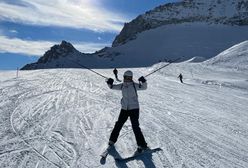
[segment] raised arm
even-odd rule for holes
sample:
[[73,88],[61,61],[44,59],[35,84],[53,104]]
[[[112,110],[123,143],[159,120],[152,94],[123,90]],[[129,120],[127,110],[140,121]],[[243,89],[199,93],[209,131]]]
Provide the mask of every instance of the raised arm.
[[107,83],[109,88],[115,90],[122,90],[122,84],[113,84],[114,80],[111,78],[110,78],[105,82]]
[[143,82],[145,83],[139,83],[141,84],[135,83],[135,85],[136,90],[146,90],[147,88],[147,82]]
[[146,90],[147,88],[147,84],[146,80],[143,76],[138,79],[140,83],[138,84],[139,83],[135,83],[135,86],[137,90]]
[[115,90],[122,90],[122,84],[115,84],[109,85],[108,83],[109,88]]

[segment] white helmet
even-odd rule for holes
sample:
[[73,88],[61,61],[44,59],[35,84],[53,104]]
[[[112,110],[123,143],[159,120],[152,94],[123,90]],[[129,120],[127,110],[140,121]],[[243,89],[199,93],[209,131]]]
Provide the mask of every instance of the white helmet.
[[129,70],[125,72],[123,76],[126,76],[133,77],[133,75],[132,71]]

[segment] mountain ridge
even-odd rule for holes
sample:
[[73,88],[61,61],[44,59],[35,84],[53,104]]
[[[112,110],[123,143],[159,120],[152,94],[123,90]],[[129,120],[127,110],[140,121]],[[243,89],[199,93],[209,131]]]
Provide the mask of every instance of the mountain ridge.
[[[233,46],[248,39],[248,2],[241,0],[236,1],[232,0],[211,0],[207,2],[200,0],[189,0],[178,2],[162,5],[139,16],[130,22],[125,24],[122,30],[113,42],[112,47],[106,47],[92,54],[85,54],[78,51],[71,45],[68,44],[69,50],[74,52],[69,52],[63,49],[63,44],[59,50],[56,45],[47,52],[36,63],[28,64],[22,68],[22,70],[48,68],[79,68],[79,66],[72,61],[78,62],[90,68],[134,67],[139,67],[150,66],[162,60],[173,60],[180,57],[184,57],[184,61],[188,60],[194,57],[202,57],[206,59],[212,58],[228,48]],[[61,43],[69,43],[64,41]]]
[[[130,22],[125,24],[122,30],[119,35],[117,35],[112,45],[114,47],[126,43],[127,41],[135,39],[137,34],[138,33],[164,25],[185,23],[188,22],[207,22],[210,24],[216,23],[220,24],[231,25],[248,25],[248,3],[244,0],[211,0],[207,2],[202,0],[185,0],[181,2],[169,3],[162,5],[139,16]],[[228,13],[227,7],[228,9],[231,6],[235,7],[235,10],[231,11],[234,13]],[[229,2],[229,6],[225,4]],[[207,7],[203,5],[210,5]],[[220,8],[223,10],[216,10]]]

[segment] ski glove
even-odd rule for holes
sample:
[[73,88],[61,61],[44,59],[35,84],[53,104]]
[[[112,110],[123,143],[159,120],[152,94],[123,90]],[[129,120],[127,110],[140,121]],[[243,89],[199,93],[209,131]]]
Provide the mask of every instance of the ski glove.
[[137,80],[140,81],[143,83],[147,82],[146,81],[146,79],[142,76]]
[[113,85],[114,80],[111,78],[110,77],[107,81],[107,84],[112,85]]

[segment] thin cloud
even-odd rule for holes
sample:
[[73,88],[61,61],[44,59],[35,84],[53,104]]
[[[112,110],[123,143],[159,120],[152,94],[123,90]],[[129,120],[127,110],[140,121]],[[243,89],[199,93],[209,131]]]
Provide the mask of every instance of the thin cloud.
[[[54,45],[59,43],[60,42],[44,41],[36,41],[24,40],[16,38],[9,38],[5,36],[0,36],[0,53],[11,53],[22,54],[30,56],[41,56]],[[87,53],[91,53],[96,51],[106,46],[110,45],[111,44],[99,43],[75,43],[74,45],[79,51]]]
[[8,31],[11,33],[14,33],[15,34],[19,32],[16,30],[12,30],[14,29]]
[[77,28],[82,28],[100,32],[108,31],[112,32],[116,32],[120,31],[123,26],[122,24],[130,20],[120,14],[109,11],[103,8],[99,1],[93,0],[52,0],[54,1],[46,0],[16,0],[15,3],[0,2],[0,20],[10,21],[18,23],[35,25],[48,26],[55,26]]

